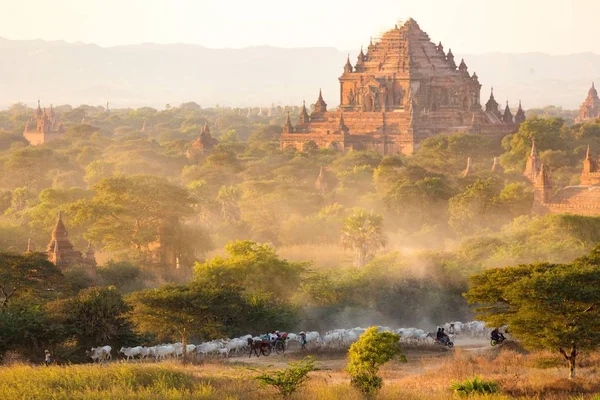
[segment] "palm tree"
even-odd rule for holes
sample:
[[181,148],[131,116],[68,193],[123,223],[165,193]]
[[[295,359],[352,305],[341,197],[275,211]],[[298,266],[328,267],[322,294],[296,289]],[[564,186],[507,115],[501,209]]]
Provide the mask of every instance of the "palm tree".
[[235,222],[239,221],[240,217],[240,212],[236,202],[239,200],[240,195],[239,191],[236,186],[222,186],[219,190],[216,200],[220,204],[221,212],[223,219],[229,222]]
[[345,219],[342,229],[342,234],[341,243],[343,247],[352,249],[356,251],[356,256],[355,265],[360,267],[363,266],[374,257],[375,253],[382,247],[386,246],[386,238],[382,231],[383,225],[383,219],[381,215],[368,212],[365,210],[357,208]]

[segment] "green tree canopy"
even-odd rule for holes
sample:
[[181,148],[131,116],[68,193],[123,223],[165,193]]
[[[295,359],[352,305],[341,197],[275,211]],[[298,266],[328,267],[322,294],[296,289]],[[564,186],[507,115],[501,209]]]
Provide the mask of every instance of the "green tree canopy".
[[[161,177],[142,175],[118,176],[105,179],[94,186],[95,195],[92,199],[75,202],[72,206],[74,213],[74,222],[89,225],[88,237],[108,250],[135,250],[142,254],[149,256],[158,248],[160,252],[164,247],[171,245],[179,254],[176,241],[184,218],[192,214],[193,199],[188,190],[172,183]],[[167,230],[170,235],[164,235]]]
[[571,379],[575,374],[576,358],[579,350],[592,350],[600,347],[600,293],[597,289],[600,282],[600,249],[596,248],[589,256],[578,259],[570,264],[554,264],[542,263],[488,270],[471,278],[472,287],[465,295],[469,303],[477,305],[478,317],[493,326],[508,325],[512,335],[529,348],[554,350],[561,353],[569,363]]
[[60,271],[54,264],[47,260],[46,256],[41,253],[18,254],[6,252],[0,252],[0,310],[6,307],[13,299],[31,296],[39,296],[44,298],[61,289],[64,283],[64,278]]
[[195,264],[195,278],[198,283],[205,283],[213,285],[234,285],[245,288],[247,293],[260,294],[268,294],[281,299],[289,299],[296,291],[300,285],[302,273],[307,269],[308,263],[291,262],[280,258],[271,246],[250,241],[234,241],[225,246],[227,257],[218,256],[202,264]]
[[401,352],[399,345],[400,336],[391,332],[378,332],[378,328],[374,326],[367,329],[356,342],[352,344],[349,350],[349,361],[347,366],[347,370],[351,376],[351,384],[362,392],[367,395],[372,395],[383,386],[383,379],[377,375],[380,367],[399,355],[401,360],[405,360]]
[[115,346],[135,343],[136,339],[132,332],[132,325],[125,316],[131,309],[115,287],[94,287],[80,291],[75,297],[57,301],[48,305],[48,309],[54,320],[65,328],[65,339],[75,339],[79,348],[89,348],[109,344]]

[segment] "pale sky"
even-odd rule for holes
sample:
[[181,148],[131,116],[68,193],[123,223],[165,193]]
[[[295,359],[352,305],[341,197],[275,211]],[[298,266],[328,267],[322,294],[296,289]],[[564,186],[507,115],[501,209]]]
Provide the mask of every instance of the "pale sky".
[[266,45],[282,47],[303,47],[324,46],[347,50],[368,44],[369,37],[391,28],[397,20],[413,17],[435,42],[442,41],[445,48],[451,47],[456,54],[502,52],[508,53],[541,52],[552,54],[567,54],[583,52],[600,52],[598,25],[600,21],[600,0],[305,0],[292,1],[288,0],[0,0],[0,36],[9,39],[33,39],[78,41],[106,46],[143,43],[191,43],[213,48],[237,48]]

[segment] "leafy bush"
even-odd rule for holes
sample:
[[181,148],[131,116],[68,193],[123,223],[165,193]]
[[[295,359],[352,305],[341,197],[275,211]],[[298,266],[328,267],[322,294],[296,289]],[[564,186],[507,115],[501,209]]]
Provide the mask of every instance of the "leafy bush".
[[365,395],[371,395],[378,391],[383,385],[383,379],[376,375],[380,367],[398,355],[402,361],[406,361],[405,357],[402,355],[398,344],[400,337],[396,334],[389,332],[378,332],[377,327],[371,327],[364,332],[356,343],[352,344],[349,350],[349,362],[347,369],[351,376],[351,384]]
[[289,364],[288,368],[264,373],[254,378],[262,384],[272,386],[277,389],[284,399],[289,397],[298,390],[300,386],[308,380],[308,373],[315,370],[314,359],[310,356],[299,362]]
[[463,396],[468,396],[474,394],[491,394],[499,392],[499,387],[497,383],[493,381],[485,381],[478,377],[475,377],[471,379],[467,379],[461,382],[455,382],[451,385],[451,389],[457,394]]

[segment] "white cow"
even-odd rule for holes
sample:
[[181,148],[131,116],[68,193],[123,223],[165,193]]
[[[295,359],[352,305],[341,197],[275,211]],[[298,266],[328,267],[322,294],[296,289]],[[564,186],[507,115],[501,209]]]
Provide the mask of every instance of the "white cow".
[[112,359],[112,357],[111,353],[112,349],[111,346],[105,345],[107,346],[96,347],[98,348],[93,348],[89,351],[86,351],[86,355],[88,355],[91,359],[92,357],[93,362],[103,362]]
[[130,358],[135,358],[136,356],[140,356],[142,353],[142,348],[141,346],[138,346],[134,347],[123,347],[119,350],[119,354],[120,352],[126,356],[126,360],[129,361]]
[[155,358],[158,362],[158,360],[163,360],[169,356],[174,356],[176,351],[175,346],[173,345],[163,345],[159,346],[156,346],[155,353]]

